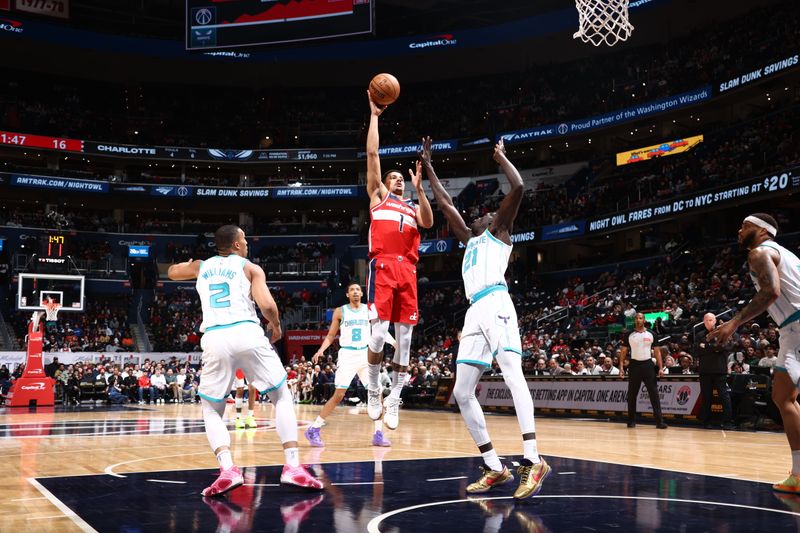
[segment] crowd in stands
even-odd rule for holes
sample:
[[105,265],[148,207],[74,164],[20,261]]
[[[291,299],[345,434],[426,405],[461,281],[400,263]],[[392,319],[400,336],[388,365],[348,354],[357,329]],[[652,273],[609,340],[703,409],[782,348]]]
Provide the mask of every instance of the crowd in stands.
[[[435,131],[442,138],[494,135],[499,132],[586,117],[728,79],[791,54],[797,47],[798,12],[792,2],[784,1],[687,35],[681,34],[664,43],[614,51],[582,60],[532,66],[524,71],[452,81],[403,85],[403,102],[413,102],[392,109],[381,139],[389,144],[408,142]],[[33,75],[9,72],[0,88],[0,97],[5,103],[0,125],[3,130],[137,144],[251,148],[268,134],[276,147],[313,146],[314,131],[347,131],[340,140],[346,146],[362,145],[368,110],[361,91],[350,88],[317,88],[271,87],[257,90],[214,87],[215,106],[208,106],[209,87],[187,86],[176,92],[155,84],[138,86],[64,79],[43,83]]]
[[[123,295],[108,297],[97,295],[89,295],[84,305],[84,311],[75,313],[60,310],[57,321],[47,322],[42,318],[41,322],[45,324],[45,334],[43,338],[43,352],[111,352],[136,351],[128,320],[128,298]],[[27,327],[31,314],[24,312],[16,312],[9,317],[19,346],[24,346],[24,338],[27,333]]]
[[[607,159],[592,162],[589,172],[580,172],[563,184],[554,185],[545,181],[540,182],[537,188],[526,191],[514,227],[520,230],[567,222],[646,206],[675,197],[789,168],[800,163],[800,101],[795,97],[788,105],[773,109],[770,113],[705,135],[705,141],[687,153],[608,169]],[[504,197],[498,188],[494,195],[466,195],[455,200],[468,222],[496,209]],[[435,231],[445,226],[445,220],[437,214]]]
[[[77,405],[84,401],[108,402],[114,404],[125,404],[129,403],[148,404],[182,403],[186,401],[193,403],[200,400],[196,393],[202,371],[180,361],[174,356],[168,360],[152,361],[147,358],[141,366],[132,359],[124,364],[115,363],[108,359],[102,359],[98,362],[78,362],[68,365],[59,362],[57,357],[44,367],[46,375],[56,381],[56,396],[66,405]],[[17,378],[23,374],[24,364],[15,370],[13,377]]]

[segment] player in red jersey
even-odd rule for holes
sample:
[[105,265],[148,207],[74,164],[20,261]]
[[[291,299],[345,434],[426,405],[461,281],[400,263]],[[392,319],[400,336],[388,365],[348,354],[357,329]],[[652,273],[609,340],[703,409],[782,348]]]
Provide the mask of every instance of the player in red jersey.
[[[410,345],[413,329],[418,320],[416,267],[420,240],[419,227],[430,228],[433,224],[433,213],[422,184],[421,162],[417,161],[415,171],[408,170],[419,200],[419,205],[404,197],[405,185],[403,174],[396,170],[388,170],[382,177],[379,153],[378,118],[386,108],[374,103],[368,92],[371,114],[366,146],[367,164],[367,191],[370,198],[370,210],[368,296],[370,318],[373,322],[368,354],[369,360],[368,413],[373,420],[380,419],[383,407],[387,408],[383,423],[390,429],[395,429],[399,422],[400,393],[406,380],[410,354]],[[394,322],[397,345],[393,361],[393,384],[391,392],[382,405],[378,381],[383,354],[383,349],[390,322]]]

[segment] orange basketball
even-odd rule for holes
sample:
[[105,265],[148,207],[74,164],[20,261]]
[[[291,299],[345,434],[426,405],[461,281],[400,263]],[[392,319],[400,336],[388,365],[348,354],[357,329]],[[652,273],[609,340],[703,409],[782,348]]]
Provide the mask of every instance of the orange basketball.
[[380,105],[388,105],[394,103],[400,95],[400,85],[396,77],[387,73],[382,73],[375,76],[371,81],[369,85],[369,91],[374,102]]

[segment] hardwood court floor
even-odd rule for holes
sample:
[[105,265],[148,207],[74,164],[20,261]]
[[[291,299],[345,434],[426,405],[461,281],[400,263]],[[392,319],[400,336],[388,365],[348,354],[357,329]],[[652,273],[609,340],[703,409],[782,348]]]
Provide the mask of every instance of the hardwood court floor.
[[[218,467],[202,429],[201,408],[197,405],[135,406],[114,410],[101,407],[71,411],[41,409],[36,411],[0,409],[0,473],[5,482],[0,485],[0,513],[3,517],[1,531],[79,531],[78,526],[67,516],[71,511],[51,503],[29,479],[34,478],[106,474],[120,476],[127,473],[211,469]],[[541,455],[655,468],[766,483],[783,479],[791,467],[786,437],[781,433],[728,432],[676,427],[657,431],[651,424],[641,423],[633,430],[623,424],[598,421],[538,417],[537,433]],[[386,431],[393,444],[385,453],[383,461],[463,457],[478,455],[459,414],[447,411],[401,410],[401,424],[397,431]],[[320,406],[297,406],[302,461],[310,464],[373,460],[375,450],[370,444],[372,424],[362,409],[339,406],[322,431],[325,449],[309,448],[301,431],[319,413]],[[259,429],[230,431],[235,461],[240,466],[282,465],[283,454],[273,425],[273,406],[265,404],[256,406]],[[515,416],[487,415],[490,433],[501,456],[521,454],[521,442]],[[227,415],[233,419],[233,405],[229,405]],[[453,472],[474,477],[475,472]]]

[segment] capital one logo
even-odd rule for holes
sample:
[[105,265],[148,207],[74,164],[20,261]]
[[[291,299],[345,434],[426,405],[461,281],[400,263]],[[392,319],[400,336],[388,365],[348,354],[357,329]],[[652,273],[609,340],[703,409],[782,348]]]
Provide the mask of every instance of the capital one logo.
[[46,390],[46,386],[44,382],[39,382],[29,385],[25,385],[21,386],[21,390],[32,391],[42,391]]
[[195,17],[196,22],[200,25],[206,25],[210,23],[213,17],[211,10],[207,8],[202,8],[196,12]]

